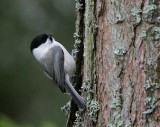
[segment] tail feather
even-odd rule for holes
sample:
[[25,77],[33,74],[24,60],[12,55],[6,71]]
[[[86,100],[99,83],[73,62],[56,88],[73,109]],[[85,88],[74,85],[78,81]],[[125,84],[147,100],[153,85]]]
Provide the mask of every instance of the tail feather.
[[85,108],[85,104],[83,99],[82,98],[77,92],[72,85],[69,80],[65,82],[65,87],[66,89],[71,95],[76,104],[82,109]]

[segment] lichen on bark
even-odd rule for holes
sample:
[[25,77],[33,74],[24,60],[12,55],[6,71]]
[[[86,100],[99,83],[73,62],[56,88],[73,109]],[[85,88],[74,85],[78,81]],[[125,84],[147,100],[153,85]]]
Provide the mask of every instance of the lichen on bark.
[[[85,110],[81,111],[77,108],[73,113],[78,114],[74,118],[74,127],[78,127],[82,126],[87,127],[125,127],[135,127],[156,126],[160,126],[160,90],[160,28],[159,24],[160,10],[160,2],[157,0],[154,1],[150,0],[139,0],[141,1],[123,0],[118,1],[116,0],[107,0],[109,1],[101,0],[85,0],[83,3],[83,9],[80,7],[76,14],[78,14],[77,19],[75,37],[77,46],[80,45],[82,52],[78,53],[81,59],[79,65],[81,65],[78,72],[82,75],[81,84],[82,86],[81,91],[87,105]],[[79,0],[81,6],[82,0]]]

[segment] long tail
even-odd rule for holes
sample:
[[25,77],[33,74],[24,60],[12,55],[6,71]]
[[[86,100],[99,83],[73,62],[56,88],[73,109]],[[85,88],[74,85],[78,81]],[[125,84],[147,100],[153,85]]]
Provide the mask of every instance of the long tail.
[[84,101],[80,95],[79,95],[70,82],[69,79],[65,81],[65,87],[66,89],[71,95],[76,104],[82,109],[85,108],[85,104]]

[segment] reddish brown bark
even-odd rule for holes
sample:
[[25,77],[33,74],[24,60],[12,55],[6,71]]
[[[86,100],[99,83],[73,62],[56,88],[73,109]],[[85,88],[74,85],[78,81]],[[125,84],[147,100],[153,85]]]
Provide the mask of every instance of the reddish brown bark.
[[[82,94],[86,101],[87,105],[87,109],[80,114],[81,120],[78,121],[82,123],[84,127],[124,127],[156,127],[160,126],[160,107],[159,109],[160,101],[160,49],[160,2],[157,0],[153,1],[149,0],[135,1],[129,0],[123,1],[125,0],[116,1],[118,0],[94,0],[85,0],[83,4],[84,10],[80,10],[81,19],[79,19],[79,15],[77,15],[78,19],[77,21],[84,21],[77,29],[82,28],[79,33],[82,35],[81,41],[84,51],[83,55],[84,63],[81,67],[81,73],[83,73],[83,86],[87,81],[88,83],[94,91],[89,93],[82,90]],[[89,116],[90,112],[91,100],[96,100],[99,105],[99,110],[95,112],[97,113],[96,121],[93,120],[94,117]],[[74,123],[75,127],[79,125]],[[89,97],[89,100],[86,98]]]

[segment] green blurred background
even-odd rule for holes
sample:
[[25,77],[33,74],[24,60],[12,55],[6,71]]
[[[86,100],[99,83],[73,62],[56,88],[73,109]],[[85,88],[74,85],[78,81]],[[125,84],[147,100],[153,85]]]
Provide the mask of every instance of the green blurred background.
[[46,78],[41,69],[31,54],[29,49],[30,43],[34,36],[40,33],[53,33],[54,38],[58,41],[62,43],[70,52],[73,47],[73,34],[75,30],[75,4],[73,0],[8,0],[0,0],[0,127],[64,127],[66,122],[67,118],[61,110],[60,108],[71,98],[65,95]]

